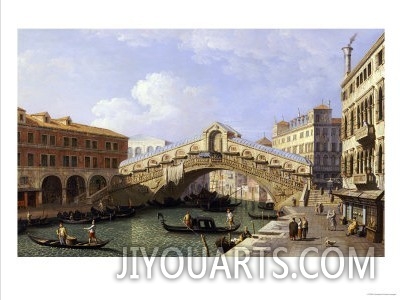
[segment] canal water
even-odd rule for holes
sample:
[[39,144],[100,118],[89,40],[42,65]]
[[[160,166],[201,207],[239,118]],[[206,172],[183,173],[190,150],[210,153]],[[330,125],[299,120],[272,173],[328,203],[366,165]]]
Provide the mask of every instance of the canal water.
[[[199,215],[213,217],[217,226],[226,226],[226,212],[207,212],[197,208],[187,208],[183,206],[172,208],[158,208],[150,206],[142,209],[138,209],[133,217],[126,219],[122,218],[109,221],[97,222],[96,236],[102,240],[112,239],[105,247],[97,250],[89,249],[76,249],[56,248],[37,245],[29,239],[27,232],[45,238],[56,239],[56,231],[58,224],[56,220],[48,226],[44,227],[30,228],[24,233],[18,235],[18,257],[119,257],[125,255],[123,251],[128,249],[128,256],[155,256],[159,257],[163,255],[170,256],[190,256],[197,257],[202,256],[205,248],[200,234],[192,233],[188,234],[167,232],[162,226],[157,217],[158,212],[162,213],[167,224],[176,225],[181,225],[183,217],[188,209],[193,216]],[[258,202],[250,201],[243,201],[234,211],[235,223],[241,223],[240,228],[231,234],[231,238],[237,238],[246,225],[251,233],[256,232],[268,223],[269,220],[253,219],[248,216],[248,212],[262,213],[257,206]],[[69,235],[74,236],[79,240],[84,240],[88,238],[86,229],[87,224],[65,224]],[[224,234],[206,234],[205,238],[211,256],[215,256],[219,253],[214,242]],[[139,251],[134,254],[130,247],[141,247],[146,253]]]

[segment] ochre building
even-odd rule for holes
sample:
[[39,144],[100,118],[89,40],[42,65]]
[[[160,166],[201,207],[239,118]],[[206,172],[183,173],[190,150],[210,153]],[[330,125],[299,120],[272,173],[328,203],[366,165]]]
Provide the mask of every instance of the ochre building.
[[343,182],[343,189],[335,193],[342,199],[344,206],[343,217],[347,219],[356,218],[359,224],[365,225],[367,238],[371,241],[380,242],[384,241],[384,210],[385,170],[385,114],[384,110],[385,104],[385,37],[383,33],[380,37],[355,67],[351,70],[351,53],[353,49],[350,44],[343,48],[345,64],[345,76],[341,85],[342,119],[341,137],[343,148],[341,170]]
[[24,109],[18,107],[18,207],[37,207],[43,205],[65,205],[75,203],[89,203],[99,199],[106,194],[107,187],[113,175],[118,174],[119,163],[127,158],[128,142],[128,137],[107,129],[84,125],[72,122],[70,117],[54,119],[47,112],[32,114],[27,114]]

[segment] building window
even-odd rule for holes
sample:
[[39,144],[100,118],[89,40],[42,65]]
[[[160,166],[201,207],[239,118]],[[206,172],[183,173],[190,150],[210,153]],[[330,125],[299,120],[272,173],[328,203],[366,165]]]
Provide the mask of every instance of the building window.
[[71,156],[71,167],[77,167],[77,156]]
[[323,164],[324,166],[328,166],[329,165],[328,162],[328,156],[326,155],[324,155],[323,160]]
[[110,158],[105,158],[105,168],[110,168],[111,166]]
[[34,143],[34,134],[32,132],[28,132],[28,143]]
[[337,144],[336,143],[332,143],[331,146],[331,151],[333,152],[337,152]]
[[154,149],[152,146],[148,146],[147,149],[147,153],[152,153]]
[[114,151],[118,151],[118,143],[113,143],[113,149]]
[[78,146],[77,138],[71,138],[71,146],[75,148]]
[[378,67],[383,64],[384,60],[384,54],[382,49],[377,55],[376,58],[377,67]]
[[316,151],[320,151],[320,142],[316,142]]
[[383,120],[384,116],[384,98],[383,96],[382,87],[379,88],[378,97],[378,119],[379,121]]
[[85,168],[90,168],[90,157],[85,157]]
[[34,154],[30,153],[29,152],[27,156],[28,160],[28,166],[34,166]]
[[47,145],[48,141],[48,136],[46,135],[41,135],[41,144],[43,145]]
[[334,136],[332,137],[336,136],[336,128],[331,128],[331,136]]
[[106,142],[105,145],[106,150],[111,150],[111,142]]
[[49,164],[51,167],[55,167],[56,165],[56,156],[54,155],[49,155]]
[[69,140],[69,138],[68,137],[64,137],[63,139],[64,143],[63,142],[64,147],[68,147],[70,145]]
[[20,153],[18,153],[17,158],[17,166],[20,166],[20,162],[21,164],[20,159]]
[[47,167],[48,165],[48,161],[47,163],[48,158],[46,154],[42,154],[41,157],[41,167]]
[[326,151],[324,152],[328,151],[328,143],[322,143],[323,147],[323,151]]
[[142,154],[140,153],[142,152],[140,147],[136,147],[135,150],[135,156]]
[[92,141],[92,147],[93,149],[97,149],[97,141]]
[[56,144],[56,137],[52,135],[50,137],[50,144],[51,146],[55,146]]
[[90,149],[91,147],[91,141],[89,140],[85,140],[85,147],[86,149]]
[[378,155],[378,159],[377,157],[378,164],[377,173],[383,173],[383,156],[382,145],[379,146]]
[[69,162],[69,156],[63,156],[63,165],[62,163],[63,167],[69,167],[70,163]]
[[93,157],[93,161],[92,159],[93,163],[93,168],[98,168],[98,166],[97,157]]
[[118,168],[118,162],[116,158],[112,158],[112,168],[116,168],[114,169]]
[[303,138],[304,137],[304,133],[302,131],[300,134],[300,138]]

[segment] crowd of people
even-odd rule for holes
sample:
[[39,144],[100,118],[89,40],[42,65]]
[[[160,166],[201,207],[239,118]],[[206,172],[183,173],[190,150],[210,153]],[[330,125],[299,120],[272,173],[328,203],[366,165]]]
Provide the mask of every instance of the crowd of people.
[[304,215],[302,218],[298,218],[298,222],[294,216],[289,224],[289,236],[291,240],[305,240],[307,237],[309,227],[307,218]]

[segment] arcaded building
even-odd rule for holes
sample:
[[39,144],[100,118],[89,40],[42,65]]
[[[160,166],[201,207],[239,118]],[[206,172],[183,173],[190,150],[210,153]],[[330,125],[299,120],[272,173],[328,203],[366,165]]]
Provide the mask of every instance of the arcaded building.
[[356,218],[359,223],[365,225],[367,230],[367,238],[372,241],[379,242],[383,241],[384,223],[385,155],[385,34],[380,37],[355,67],[351,70],[351,54],[353,49],[350,44],[343,48],[345,64],[345,75],[341,87],[342,113],[342,121],[341,138],[343,147],[341,169],[343,184],[343,189],[335,193],[342,199],[345,208],[343,214],[347,219]]
[[313,163],[312,177],[312,183],[315,188],[335,188],[341,185],[339,180],[340,174],[341,147],[340,132],[341,121],[340,118],[332,118],[332,108],[324,104],[322,104],[310,110],[307,114],[299,115],[290,121],[281,121],[275,124],[273,130],[272,144],[274,148],[280,149],[292,153],[299,154],[307,158]]
[[74,123],[70,117],[53,119],[47,112],[28,114],[23,108],[18,108],[18,199],[18,207],[36,207],[42,205],[79,203],[83,202],[88,203],[96,200],[106,194],[107,187],[112,176],[118,174],[119,163],[127,158],[128,138],[125,136],[107,129]]

